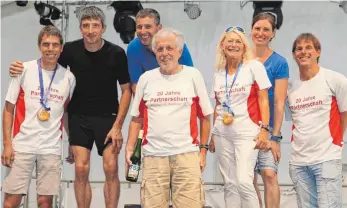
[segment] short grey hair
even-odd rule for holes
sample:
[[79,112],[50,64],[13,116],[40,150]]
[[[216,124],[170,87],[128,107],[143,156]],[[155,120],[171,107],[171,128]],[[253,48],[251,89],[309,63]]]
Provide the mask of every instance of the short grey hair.
[[156,49],[156,41],[158,37],[167,37],[171,35],[174,35],[176,38],[176,45],[178,48],[178,49],[182,50],[184,46],[184,40],[183,33],[182,33],[179,31],[172,28],[162,28],[164,29],[159,30],[154,36],[152,40],[152,49],[155,53]]
[[103,27],[105,26],[105,15],[103,11],[99,8],[95,6],[89,6],[82,9],[80,14],[79,17],[79,22],[81,26],[82,21],[86,19],[100,19]]
[[159,12],[154,9],[150,8],[146,8],[141,10],[137,13],[136,17],[136,21],[138,18],[142,18],[149,17],[154,18],[156,26],[157,25],[161,24],[160,23],[160,17]]
[[38,37],[38,45],[40,45],[42,41],[43,36],[47,35],[48,36],[54,36],[59,38],[60,40],[60,44],[63,44],[63,39],[62,34],[60,30],[54,26],[50,25],[46,26],[44,26],[40,31]]

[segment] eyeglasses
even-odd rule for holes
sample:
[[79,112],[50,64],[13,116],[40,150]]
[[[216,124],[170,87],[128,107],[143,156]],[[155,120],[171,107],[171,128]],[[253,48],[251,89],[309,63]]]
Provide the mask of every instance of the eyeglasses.
[[242,28],[238,26],[232,26],[228,28],[227,28],[225,32],[230,32],[236,30],[240,32],[245,34],[245,30]]

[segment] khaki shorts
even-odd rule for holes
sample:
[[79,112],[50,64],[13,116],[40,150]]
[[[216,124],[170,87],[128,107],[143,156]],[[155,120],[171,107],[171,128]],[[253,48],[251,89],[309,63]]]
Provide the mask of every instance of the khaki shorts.
[[143,169],[141,189],[141,204],[143,208],[158,208],[169,207],[170,201],[170,186],[171,188],[173,208],[200,208],[204,206],[205,201],[203,185],[200,168],[200,160],[199,153],[193,152],[195,153],[187,153],[165,157],[145,156],[143,160]]
[[36,190],[38,195],[56,195],[59,193],[59,189],[61,178],[61,156],[57,155],[50,154],[40,155],[25,153],[15,152],[15,158],[11,169],[9,174],[4,181],[2,189],[4,193],[15,194],[22,194],[26,195],[28,191],[34,167],[36,164],[37,186]]

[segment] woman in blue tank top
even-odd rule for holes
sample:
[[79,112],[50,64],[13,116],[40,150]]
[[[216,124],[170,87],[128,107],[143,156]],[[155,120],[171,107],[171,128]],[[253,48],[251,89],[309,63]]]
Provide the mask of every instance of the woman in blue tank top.
[[268,96],[270,108],[270,121],[269,123],[272,130],[268,145],[270,151],[259,151],[257,164],[255,170],[254,184],[258,194],[260,205],[262,205],[259,189],[257,183],[257,173],[261,174],[265,187],[265,196],[264,194],[266,208],[280,208],[280,193],[277,175],[278,164],[281,158],[280,147],[280,142],[282,138],[280,131],[283,119],[285,100],[287,93],[289,73],[288,63],[287,63],[286,59],[274,51],[268,46],[274,37],[276,32],[276,17],[270,13],[261,13],[253,17],[251,34],[253,45],[253,51],[256,58],[264,64],[270,81],[272,86],[268,91]]

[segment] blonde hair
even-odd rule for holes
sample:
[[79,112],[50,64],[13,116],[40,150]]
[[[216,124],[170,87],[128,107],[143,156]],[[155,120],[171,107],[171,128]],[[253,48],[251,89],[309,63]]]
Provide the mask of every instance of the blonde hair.
[[225,32],[223,33],[217,46],[216,63],[216,70],[223,70],[226,68],[227,62],[226,56],[224,52],[221,47],[223,42],[228,34],[232,32],[235,33],[240,36],[242,43],[243,41],[244,47],[244,52],[242,56],[242,62],[245,63],[249,61],[254,59],[254,56],[248,40],[245,34],[237,30],[231,30],[233,31]]

